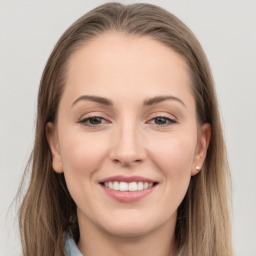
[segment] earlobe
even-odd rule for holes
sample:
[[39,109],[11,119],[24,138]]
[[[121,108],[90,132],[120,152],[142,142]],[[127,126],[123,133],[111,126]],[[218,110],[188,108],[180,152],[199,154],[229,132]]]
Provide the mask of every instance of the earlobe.
[[53,123],[49,122],[50,123],[47,123],[45,130],[46,131],[46,135],[49,147],[51,151],[52,159],[52,166],[55,172],[60,173],[64,172],[63,171],[62,159],[61,156],[58,143],[57,133],[55,127]]
[[211,136],[211,127],[209,123],[205,123],[201,128],[201,130],[199,134],[196,152],[194,159],[194,161],[191,174],[193,176],[197,174],[201,169],[205,160],[207,154],[207,150],[210,142]]

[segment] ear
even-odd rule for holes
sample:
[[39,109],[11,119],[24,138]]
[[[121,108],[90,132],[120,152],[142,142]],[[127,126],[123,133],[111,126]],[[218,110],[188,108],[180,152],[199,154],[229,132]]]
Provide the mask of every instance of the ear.
[[197,174],[200,170],[203,165],[204,162],[207,154],[207,150],[210,142],[211,136],[211,127],[209,123],[205,123],[201,128],[199,132],[198,133],[198,139],[196,151],[194,158],[194,162],[192,168],[191,175],[193,176]]
[[52,158],[52,166],[55,172],[60,173],[64,172],[63,171],[63,167],[62,160],[59,148],[58,141],[57,131],[56,128],[53,123],[49,122],[48,122],[46,126],[46,135],[49,147],[50,147]]

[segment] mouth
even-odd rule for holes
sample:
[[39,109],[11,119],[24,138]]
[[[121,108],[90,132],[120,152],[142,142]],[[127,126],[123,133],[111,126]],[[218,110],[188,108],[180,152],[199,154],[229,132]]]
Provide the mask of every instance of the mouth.
[[145,190],[157,185],[159,183],[155,182],[146,182],[140,181],[138,182],[134,181],[127,183],[129,182],[120,181],[122,182],[116,181],[111,181],[107,182],[103,182],[99,184],[101,185],[112,190],[119,191],[130,191],[130,192],[134,191],[138,191]]
[[142,177],[136,176],[127,177],[123,176],[113,176],[115,177],[110,177],[99,182],[99,183],[107,194],[108,195],[113,198],[120,202],[125,202],[125,203],[137,201],[148,195],[152,192],[153,192],[155,188],[159,183],[156,181]]

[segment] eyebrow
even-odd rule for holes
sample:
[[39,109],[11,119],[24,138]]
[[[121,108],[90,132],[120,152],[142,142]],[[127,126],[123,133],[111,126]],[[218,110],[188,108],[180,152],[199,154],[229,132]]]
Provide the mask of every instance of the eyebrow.
[[113,106],[113,102],[110,100],[109,99],[97,96],[83,95],[82,95],[73,102],[72,107],[80,101],[91,101],[96,102],[103,105],[109,106]]
[[[73,102],[72,107],[80,101],[91,101],[96,102],[103,105],[109,106],[113,106],[113,102],[109,99],[103,97],[97,96],[87,95],[83,95],[79,97]],[[172,100],[176,101],[180,103],[185,107],[187,107],[186,106],[182,100],[174,96],[155,96],[157,97],[150,98],[145,100],[143,103],[144,106],[149,106],[157,104],[163,102],[163,101]]]
[[174,96],[155,96],[157,97],[150,98],[144,101],[144,105],[147,106],[149,106],[160,103],[161,102],[168,100],[172,100],[176,101],[180,103],[185,107],[186,107],[185,103],[180,99]]

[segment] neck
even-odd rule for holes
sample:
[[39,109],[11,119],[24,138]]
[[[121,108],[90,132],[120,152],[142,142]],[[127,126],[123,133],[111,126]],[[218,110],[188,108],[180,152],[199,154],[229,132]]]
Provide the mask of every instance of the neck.
[[81,252],[84,256],[99,256],[97,255],[106,256],[121,256],[119,255],[126,256],[134,255],[147,256],[177,256],[177,251],[175,245],[174,233],[175,227],[175,222],[171,221],[173,222],[163,224],[161,227],[146,234],[140,235],[133,237],[121,237],[110,233],[95,226],[91,223],[80,223],[80,239],[78,243],[78,247]]

